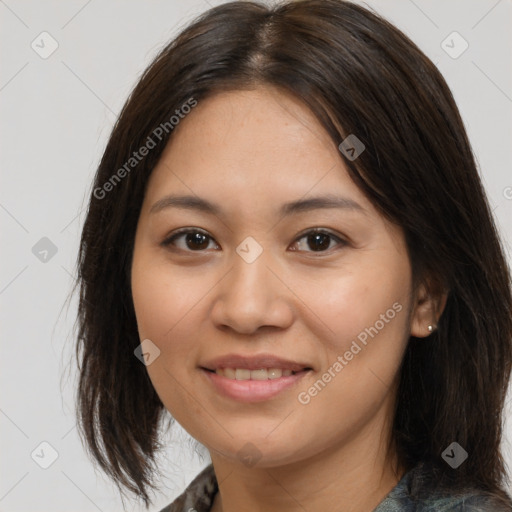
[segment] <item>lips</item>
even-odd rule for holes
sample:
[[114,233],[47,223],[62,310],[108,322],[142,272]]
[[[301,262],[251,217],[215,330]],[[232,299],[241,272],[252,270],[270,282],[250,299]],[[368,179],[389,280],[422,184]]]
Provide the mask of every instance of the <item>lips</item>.
[[299,383],[313,368],[307,363],[289,360],[269,354],[262,354],[251,356],[247,356],[231,354],[207,361],[200,365],[200,369],[206,380],[216,391],[225,397],[241,402],[259,402],[273,399],[286,390],[291,389]]
[[271,368],[268,369],[264,368],[253,370],[238,368],[217,368],[215,372],[217,374],[233,380],[273,380],[284,376],[286,377],[296,373],[289,369]]
[[213,372],[226,369],[255,371],[264,369],[268,371],[274,369],[283,371],[287,374],[289,370],[293,373],[313,369],[308,363],[289,360],[276,356],[268,354],[262,354],[250,356],[246,356],[238,354],[229,354],[229,355],[218,357],[207,361],[200,365],[204,369]]

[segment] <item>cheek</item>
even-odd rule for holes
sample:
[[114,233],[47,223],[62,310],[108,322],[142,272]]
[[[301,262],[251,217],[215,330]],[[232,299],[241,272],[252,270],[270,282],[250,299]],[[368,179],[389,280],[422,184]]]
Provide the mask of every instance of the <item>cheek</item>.
[[165,406],[180,423],[188,425],[189,414],[200,417],[203,412],[197,401],[191,398],[190,374],[192,370],[196,347],[191,341],[200,325],[194,319],[201,307],[201,300],[209,289],[206,280],[191,269],[175,271],[168,262],[155,262],[155,258],[142,250],[134,253],[131,282],[133,300],[140,340],[149,339],[161,350],[158,357],[146,367],[148,374],[157,393]]
[[[301,420],[296,429],[311,446],[331,440],[339,439],[340,431],[347,437],[361,429],[377,415],[391,408],[393,383],[398,373],[407,341],[407,286],[398,286],[391,280],[383,287],[377,283],[373,286],[363,281],[360,276],[353,275],[350,279],[341,280],[344,286],[341,292],[334,283],[324,289],[321,318],[331,329],[317,343],[317,352],[323,354],[321,367],[314,377],[298,389],[296,398],[298,414],[296,418]],[[315,433],[321,424],[323,440],[319,440]],[[310,324],[309,329],[318,332],[320,323],[317,318],[316,327]],[[312,436],[315,442],[307,441]]]
[[366,267],[362,266],[351,274],[330,285],[324,292],[324,304],[322,310],[322,320],[331,327],[332,331],[322,340],[327,356],[326,364],[321,373],[330,373],[324,378],[330,382],[325,386],[330,390],[323,391],[316,404],[320,409],[330,401],[342,398],[355,409],[361,406],[361,413],[366,408],[383,400],[398,371],[408,339],[408,315],[410,296],[410,285],[407,261],[404,265],[398,260],[384,266]]
[[190,389],[191,376],[195,376],[197,359],[200,348],[200,333],[205,331],[208,318],[208,296],[218,279],[212,272],[203,271],[197,267],[189,267],[173,265],[164,258],[155,257],[154,251],[142,249],[135,252],[132,269],[132,294],[140,339],[150,339],[160,350],[158,358],[151,364],[147,366],[148,373],[158,394],[168,409],[180,417],[179,410],[192,405],[185,389]]
[[400,366],[408,339],[408,313],[410,297],[410,278],[408,261],[394,257],[387,260],[361,262],[350,266],[350,272],[340,272],[337,278],[326,279],[313,287],[317,294],[310,294],[309,308],[319,314],[310,317],[309,330],[318,334],[317,351],[322,354],[322,367],[313,380],[301,388],[298,400],[311,416],[330,424],[350,429],[356,424],[367,421],[381,406],[384,400],[389,399],[389,392]]
[[399,345],[407,328],[407,314],[410,298],[410,279],[408,262],[395,258],[388,261],[373,262],[369,261],[351,265],[344,269],[306,280],[298,281],[297,295],[304,298],[304,311],[309,310],[308,314],[301,315],[309,322],[308,329],[317,334],[325,349],[332,354],[341,353],[349,349],[352,341],[359,338],[363,343],[378,331],[379,337],[396,339]]
[[187,334],[182,329],[187,326],[188,315],[197,300],[196,294],[178,273],[172,273],[170,265],[158,262],[142,249],[135,252],[132,269],[132,294],[139,336],[141,340],[148,339],[157,346],[160,351],[158,357],[146,368],[155,389],[166,406],[170,406],[168,394],[171,398],[175,393],[169,393],[169,388],[174,388],[172,376],[181,381],[180,373],[187,369],[183,366],[187,360],[187,347],[190,354]]
[[145,258],[143,254],[138,258],[135,254],[132,270],[132,293],[135,311],[140,335],[149,338],[153,338],[163,341],[169,337],[188,315],[194,315],[194,310],[204,297],[209,288],[206,276],[201,276],[197,269],[184,269],[174,270],[168,262],[158,263],[151,262],[149,257]]

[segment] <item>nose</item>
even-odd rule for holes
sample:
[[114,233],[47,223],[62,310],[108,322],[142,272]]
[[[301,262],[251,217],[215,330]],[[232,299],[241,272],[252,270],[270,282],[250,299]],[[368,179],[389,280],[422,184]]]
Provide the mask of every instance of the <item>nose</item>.
[[229,328],[241,334],[252,334],[264,327],[269,328],[287,328],[292,324],[294,316],[292,302],[293,294],[279,276],[278,265],[274,265],[264,250],[261,255],[254,261],[249,263],[235,253],[231,269],[214,290],[215,294],[213,307],[211,311],[212,320],[218,328],[225,329]]

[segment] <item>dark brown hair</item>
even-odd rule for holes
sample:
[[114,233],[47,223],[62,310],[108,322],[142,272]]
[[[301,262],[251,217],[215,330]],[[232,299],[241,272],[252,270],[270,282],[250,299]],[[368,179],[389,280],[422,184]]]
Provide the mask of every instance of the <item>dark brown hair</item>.
[[[136,227],[148,179],[173,131],[169,128],[151,151],[104,194],[104,186],[161,125],[192,97],[198,102],[220,91],[273,86],[303,101],[314,113],[337,146],[349,134],[355,134],[367,148],[354,162],[341,155],[351,177],[383,215],[403,228],[411,260],[415,283],[426,282],[448,291],[447,304],[436,331],[427,340],[410,339],[402,365],[392,434],[402,466],[409,469],[420,463],[430,464],[436,483],[455,491],[471,486],[507,499],[502,487],[507,480],[500,448],[504,406],[512,359],[512,305],[510,275],[461,117],[447,84],[435,66],[410,39],[383,18],[358,5],[340,0],[303,0],[269,7],[258,3],[238,1],[220,5],[203,14],[160,52],[137,84],[123,108],[106,147],[94,181],[78,257],[79,310],[77,355],[80,371],[77,401],[80,432],[92,456],[120,487],[139,495],[147,506],[165,409],[150,382],[145,366],[133,355],[139,341],[130,286],[130,269]],[[455,440],[470,456],[456,471],[443,461],[440,454]]]

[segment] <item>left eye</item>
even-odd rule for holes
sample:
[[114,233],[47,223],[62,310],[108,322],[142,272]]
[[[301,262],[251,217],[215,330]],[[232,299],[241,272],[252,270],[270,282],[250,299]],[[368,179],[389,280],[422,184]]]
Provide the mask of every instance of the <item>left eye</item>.
[[[195,229],[185,229],[173,234],[161,243],[164,247],[172,245],[181,250],[199,252],[208,249],[211,241],[217,249],[219,247],[211,236],[201,230]],[[306,245],[312,250],[305,252],[325,252],[331,248],[331,242],[334,241],[340,246],[346,245],[346,242],[337,236],[329,232],[322,230],[311,230],[301,236],[295,240],[294,245],[298,246],[298,249],[290,249],[293,251],[302,251]],[[177,241],[184,241],[181,246]],[[305,242],[300,241],[305,240]]]
[[[303,247],[306,245],[312,249],[312,251],[305,251],[308,252],[327,252],[327,250],[331,248],[331,241],[336,240],[340,246],[346,245],[346,242],[337,236],[329,232],[321,230],[313,230],[306,233],[297,239],[295,243],[300,245]],[[304,243],[300,244],[300,241],[304,239],[306,240],[305,244]],[[301,250],[300,248],[297,250]]]

